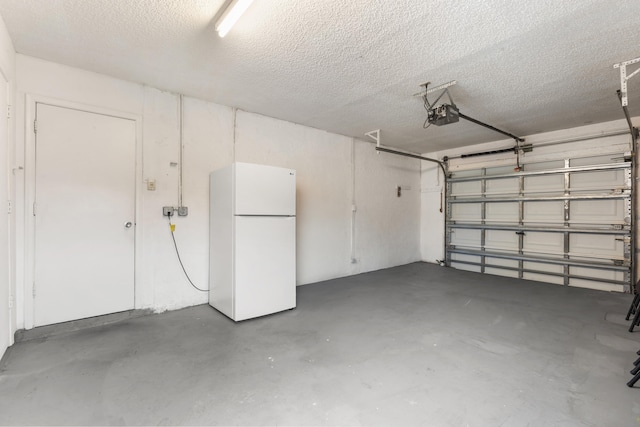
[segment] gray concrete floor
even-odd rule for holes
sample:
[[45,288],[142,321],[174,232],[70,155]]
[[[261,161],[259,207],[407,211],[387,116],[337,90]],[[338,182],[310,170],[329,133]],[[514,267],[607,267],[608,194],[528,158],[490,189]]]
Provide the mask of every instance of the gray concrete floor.
[[206,305],[155,315],[150,315],[18,343],[11,348],[0,367],[0,424],[131,425],[357,425],[494,426],[636,426],[640,424],[640,389],[625,387],[640,344],[640,332],[630,334],[623,319],[632,297],[628,296],[469,273],[422,263],[298,287],[298,309],[236,324]]

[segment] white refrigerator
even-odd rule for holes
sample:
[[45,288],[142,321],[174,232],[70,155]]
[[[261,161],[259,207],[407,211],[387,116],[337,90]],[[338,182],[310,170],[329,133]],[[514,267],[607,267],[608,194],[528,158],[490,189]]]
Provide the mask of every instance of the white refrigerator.
[[210,273],[209,304],[236,322],[294,308],[296,307],[296,170],[262,165],[236,162],[222,169],[212,172],[210,176]]

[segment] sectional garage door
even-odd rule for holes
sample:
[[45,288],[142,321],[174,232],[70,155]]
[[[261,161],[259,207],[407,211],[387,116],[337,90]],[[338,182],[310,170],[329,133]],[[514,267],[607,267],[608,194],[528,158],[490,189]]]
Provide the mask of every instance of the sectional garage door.
[[[616,291],[629,291],[632,283],[632,255],[634,251],[632,237],[632,161],[628,146],[618,140],[612,145],[605,140],[586,143],[584,151],[574,146],[566,151],[556,149],[551,153],[535,156],[536,147],[528,157],[535,161],[525,161],[518,170],[514,165],[478,167],[452,172],[447,184],[446,263],[457,268],[566,285]],[[606,142],[606,148],[595,148]]]

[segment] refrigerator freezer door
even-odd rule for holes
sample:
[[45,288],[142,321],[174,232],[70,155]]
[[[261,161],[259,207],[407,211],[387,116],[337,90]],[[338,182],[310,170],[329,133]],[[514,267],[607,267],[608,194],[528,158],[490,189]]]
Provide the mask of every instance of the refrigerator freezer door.
[[296,217],[256,217],[236,216],[235,221],[236,240],[235,245],[235,307],[233,319],[238,321],[261,316],[293,308],[296,306],[296,272],[295,239]]
[[242,163],[235,163],[235,215],[273,215],[292,216],[296,214],[296,175],[294,170],[270,166]]

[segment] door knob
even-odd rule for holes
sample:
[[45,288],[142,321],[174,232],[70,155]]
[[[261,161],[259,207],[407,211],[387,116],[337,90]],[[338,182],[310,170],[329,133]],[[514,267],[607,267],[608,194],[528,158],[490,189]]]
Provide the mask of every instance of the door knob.
[[132,223],[131,221],[127,221],[126,223],[125,221],[125,225],[124,223],[125,228],[130,228],[132,227]]

